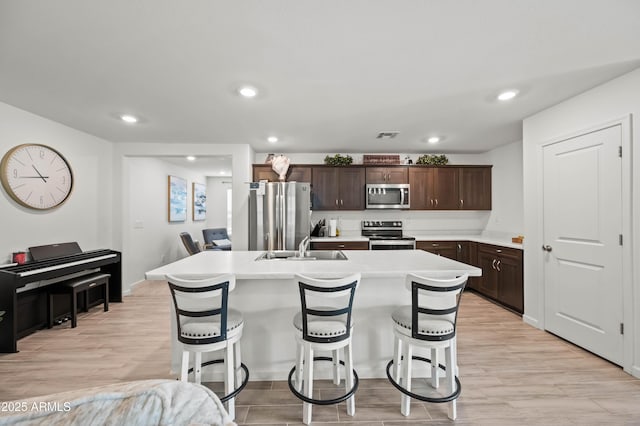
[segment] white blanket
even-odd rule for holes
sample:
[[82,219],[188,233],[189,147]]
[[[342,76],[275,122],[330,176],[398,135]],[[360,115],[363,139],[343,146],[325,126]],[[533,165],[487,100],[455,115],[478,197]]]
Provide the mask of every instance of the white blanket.
[[205,425],[228,426],[234,425],[219,399],[212,391],[201,385],[173,380],[145,380],[109,385],[42,396],[23,400],[0,402],[3,406],[0,412],[0,425],[79,425],[125,425],[129,426],[168,425]]

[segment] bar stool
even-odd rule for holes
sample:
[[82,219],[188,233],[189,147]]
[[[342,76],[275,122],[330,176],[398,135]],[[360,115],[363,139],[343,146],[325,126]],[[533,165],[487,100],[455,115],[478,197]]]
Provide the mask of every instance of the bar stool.
[[[188,373],[194,372],[195,383],[201,384],[202,367],[223,362],[225,367],[224,378],[226,396],[220,397],[221,402],[226,402],[230,418],[235,419],[235,398],[246,385],[250,374],[246,366],[241,361],[240,340],[244,324],[241,312],[228,308],[228,293],[235,288],[235,275],[226,274],[204,279],[194,280],[183,279],[170,275],[166,276],[171,292],[176,314],[177,338],[183,348],[181,368],[181,381],[188,381]],[[224,350],[224,358],[208,361],[202,364],[202,353]],[[194,367],[189,369],[190,352],[194,352]],[[244,371],[244,380],[242,380],[242,371]]]
[[[453,279],[436,279],[410,274],[406,278],[406,287],[411,291],[412,305],[399,307],[391,315],[394,325],[394,359],[387,364],[387,377],[394,386],[402,392],[401,413],[405,416],[410,415],[410,399],[414,398],[422,401],[436,403],[449,403],[448,417],[454,421],[456,417],[456,401],[461,391],[461,385],[458,376],[456,340],[456,328],[457,314],[462,293],[468,278],[466,274]],[[440,370],[444,371],[448,395],[442,397],[422,395],[412,392],[412,363],[414,359],[430,363],[430,386],[436,390],[439,386]],[[430,350],[430,359],[413,355],[413,348],[425,348]],[[445,354],[445,366],[439,363],[437,351],[444,349]],[[393,373],[389,370],[393,367]]]
[[[358,377],[353,365],[351,338],[352,324],[351,315],[355,291],[360,282],[361,274],[357,273],[343,278],[330,280],[316,279],[300,275],[295,276],[300,291],[301,311],[294,316],[293,324],[297,332],[296,364],[291,370],[288,377],[289,388],[295,396],[303,401],[303,424],[310,424],[312,416],[312,405],[327,405],[334,404],[347,400],[347,413],[352,417],[355,413],[355,403],[354,394],[358,386]],[[334,399],[324,400],[313,398],[314,361],[333,361],[333,380],[335,385],[340,385],[340,364],[345,366],[345,394]],[[315,351],[327,351],[332,353],[331,357],[314,357]],[[340,349],[344,352],[344,361],[340,361]]]

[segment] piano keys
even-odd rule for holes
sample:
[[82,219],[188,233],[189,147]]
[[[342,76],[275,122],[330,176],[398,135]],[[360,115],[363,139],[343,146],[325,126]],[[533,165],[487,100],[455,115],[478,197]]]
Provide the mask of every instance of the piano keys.
[[[92,272],[99,271],[110,274],[109,302],[122,302],[121,253],[113,250],[104,249],[81,252],[65,243],[52,245],[52,250],[44,250],[47,254],[40,260],[33,260],[24,264],[0,268],[0,353],[17,352],[17,340],[45,326],[47,317],[47,286],[51,284]],[[59,252],[66,253],[61,256],[55,256]],[[56,246],[63,246],[56,253]]]

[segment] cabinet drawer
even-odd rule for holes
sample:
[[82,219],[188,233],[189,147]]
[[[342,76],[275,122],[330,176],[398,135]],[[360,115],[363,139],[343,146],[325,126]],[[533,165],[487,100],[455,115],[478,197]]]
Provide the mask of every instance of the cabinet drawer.
[[512,258],[517,261],[522,261],[522,250],[506,247],[498,246],[487,244],[482,243],[478,245],[478,253],[483,253],[501,257],[508,257]]
[[455,260],[457,260],[458,246],[456,241],[416,241],[416,248],[445,257]]
[[369,246],[368,241],[311,241],[311,249],[314,250],[368,250]]

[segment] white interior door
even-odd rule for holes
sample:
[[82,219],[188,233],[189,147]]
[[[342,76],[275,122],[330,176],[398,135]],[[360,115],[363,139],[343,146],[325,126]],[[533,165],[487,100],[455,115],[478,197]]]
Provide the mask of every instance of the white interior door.
[[544,173],[543,196],[544,262],[545,326],[547,330],[615,363],[623,364],[623,337],[620,329],[623,318],[622,279],[622,248],[620,239],[622,232],[622,168],[619,150],[621,143],[621,125],[616,125],[545,146],[543,150]]

